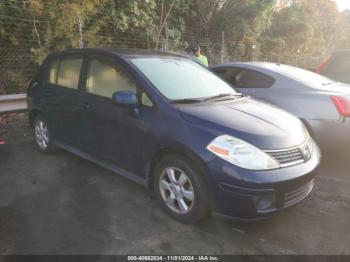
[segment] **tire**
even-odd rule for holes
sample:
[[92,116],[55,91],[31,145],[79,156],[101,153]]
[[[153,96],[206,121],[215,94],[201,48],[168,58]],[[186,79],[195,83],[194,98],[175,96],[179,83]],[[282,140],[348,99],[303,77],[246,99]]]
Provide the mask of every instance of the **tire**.
[[207,186],[203,177],[195,166],[186,159],[180,156],[173,155],[162,158],[155,169],[153,185],[156,197],[161,206],[168,214],[179,222],[191,224],[200,221],[208,215],[210,210],[209,197]]
[[33,124],[34,132],[34,136],[35,142],[40,152],[44,153],[45,154],[51,154],[55,153],[59,150],[58,149],[54,144],[52,136],[48,125],[46,120],[45,119],[42,115],[39,115],[34,118]]

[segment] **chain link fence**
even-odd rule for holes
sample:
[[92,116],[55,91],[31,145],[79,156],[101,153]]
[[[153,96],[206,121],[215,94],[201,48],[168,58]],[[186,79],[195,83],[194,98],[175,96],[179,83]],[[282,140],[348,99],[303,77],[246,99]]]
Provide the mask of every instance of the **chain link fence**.
[[[171,29],[166,28],[159,38],[154,32],[140,31],[135,31],[122,33],[111,30],[104,33],[95,34],[84,30],[84,26],[77,22],[76,33],[73,38],[68,39],[60,35],[56,35],[47,30],[50,25],[48,21],[40,20],[36,20],[32,17],[23,17],[3,15],[0,12],[0,29],[11,30],[11,27],[17,26],[17,29],[6,38],[2,37],[2,30],[0,30],[0,95],[21,93],[25,92],[26,83],[35,75],[38,68],[48,53],[58,50],[69,48],[90,47],[127,48],[148,49],[157,49],[165,51],[173,51],[183,53],[190,54],[190,48],[193,43],[199,43],[203,52],[208,58],[210,64],[222,63],[232,61],[259,61],[283,63],[283,58],[280,54],[273,57],[268,57],[263,54],[256,54],[254,45],[250,46],[237,47],[232,43],[226,43],[224,32],[218,31],[215,35],[200,39],[193,39],[184,35],[180,36],[176,36]],[[314,58],[309,65],[304,65],[307,69],[319,64],[323,57],[318,58]],[[250,57],[243,58],[237,48],[244,49],[249,49]],[[298,55],[296,55],[294,65],[298,65]],[[45,41],[50,38],[50,42]]]

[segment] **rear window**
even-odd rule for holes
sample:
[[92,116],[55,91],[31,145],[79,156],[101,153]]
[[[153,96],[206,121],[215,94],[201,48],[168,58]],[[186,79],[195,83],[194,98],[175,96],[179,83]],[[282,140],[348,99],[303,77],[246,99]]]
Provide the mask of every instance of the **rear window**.
[[55,62],[52,63],[52,67],[50,69],[50,75],[49,79],[50,83],[53,83],[64,87],[76,89],[78,88],[80,72],[81,67],[83,59],[79,58],[68,58],[66,59],[62,59],[59,64],[58,68],[57,77],[57,81],[55,81]]

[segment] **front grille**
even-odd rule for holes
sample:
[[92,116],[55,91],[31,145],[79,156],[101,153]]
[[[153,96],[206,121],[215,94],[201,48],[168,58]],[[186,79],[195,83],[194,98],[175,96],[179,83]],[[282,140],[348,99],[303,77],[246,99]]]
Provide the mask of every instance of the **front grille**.
[[295,149],[276,151],[266,151],[266,153],[267,153],[275,159],[277,160],[281,167],[285,167],[294,165],[299,164],[305,162],[305,160],[301,151],[300,148],[295,148]]
[[285,193],[284,197],[283,206],[286,207],[287,207],[296,203],[300,201],[306,197],[312,190],[314,186],[314,182],[313,180],[303,186],[295,190]]

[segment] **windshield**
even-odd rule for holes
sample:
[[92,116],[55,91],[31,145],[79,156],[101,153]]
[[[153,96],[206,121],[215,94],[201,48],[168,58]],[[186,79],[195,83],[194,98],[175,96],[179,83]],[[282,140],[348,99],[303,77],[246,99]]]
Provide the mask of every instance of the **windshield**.
[[171,100],[199,99],[217,96],[223,94],[237,94],[232,87],[208,70],[189,59],[183,58],[135,58],[131,59],[132,63],[140,70],[165,97]]
[[320,88],[320,87],[328,85],[335,83],[334,81],[328,78],[310,71],[295,67],[291,66],[281,66],[276,70],[283,74],[288,76],[290,78],[302,83],[307,86]]

